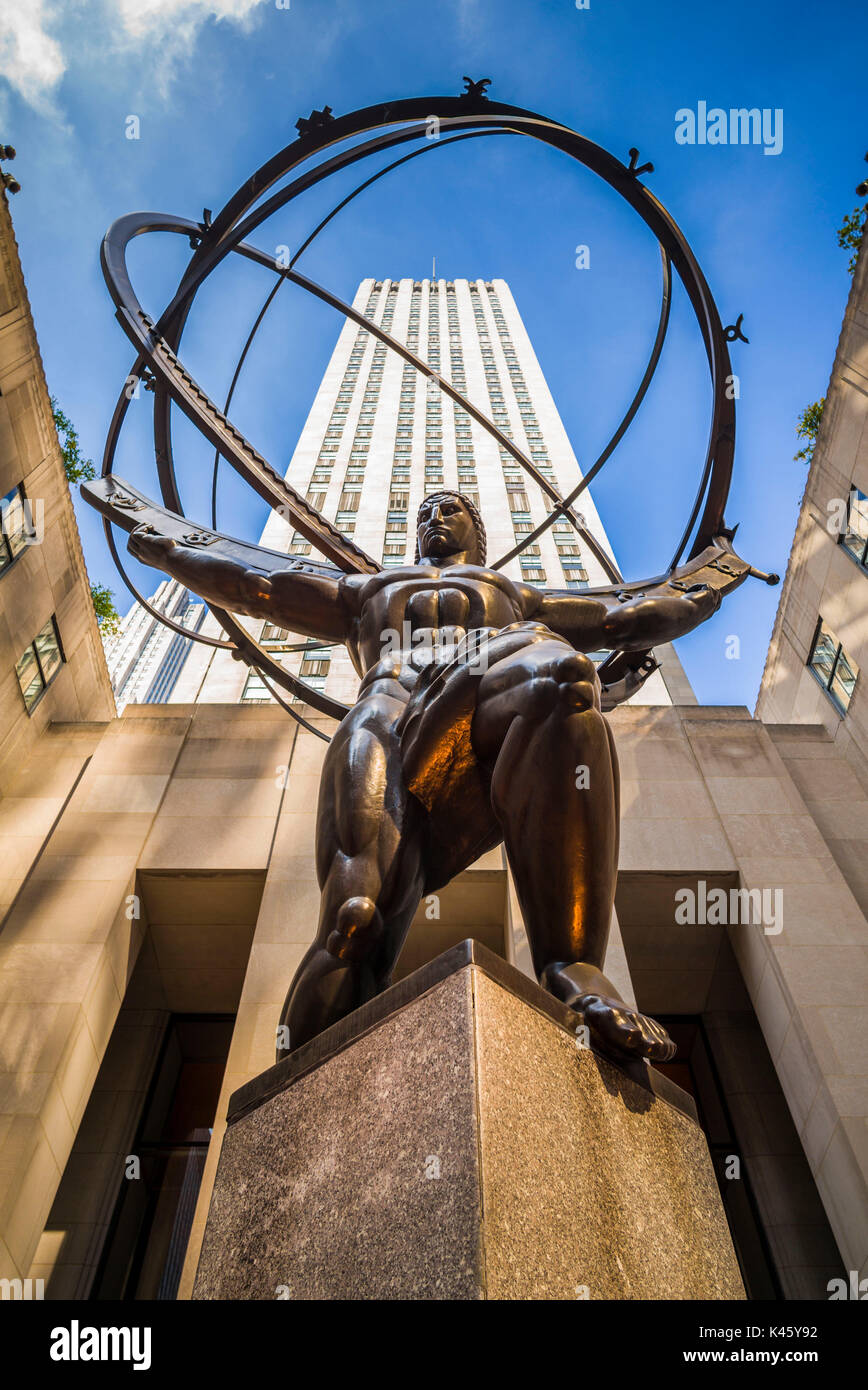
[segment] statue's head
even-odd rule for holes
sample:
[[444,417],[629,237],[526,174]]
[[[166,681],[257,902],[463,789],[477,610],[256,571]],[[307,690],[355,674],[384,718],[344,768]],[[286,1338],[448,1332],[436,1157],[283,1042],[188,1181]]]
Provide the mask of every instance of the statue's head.
[[467,563],[484,565],[486,557],[486,532],[479,512],[475,504],[459,492],[446,490],[429,494],[423,501],[417,514],[416,563],[423,557],[436,559],[467,552]]

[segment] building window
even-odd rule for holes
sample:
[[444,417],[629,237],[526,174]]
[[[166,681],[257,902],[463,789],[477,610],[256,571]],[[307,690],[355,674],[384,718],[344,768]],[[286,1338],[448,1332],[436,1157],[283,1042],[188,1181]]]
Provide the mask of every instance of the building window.
[[829,629],[825,627],[821,618],[818,622],[808,662],[809,668],[842,714],[847,711],[858,675],[858,666],[844,651],[843,646]]
[[27,710],[31,712],[59,670],[64,660],[55,618],[52,616],[16,663],[16,673]]
[[361,493],[356,489],[345,488],[341,495],[338,507],[339,513],[354,512],[358,512]]
[[269,642],[283,643],[287,641],[289,635],[288,630],[278,626],[270,621],[266,621],[262,630],[260,641],[264,643]]
[[26,502],[23,486],[19,485],[0,500],[0,574],[9,567],[36,537],[29,506]]
[[[305,684],[315,691],[324,691],[327,677],[325,674],[320,676],[315,676],[305,677]],[[293,694],[290,702],[294,705],[302,705],[306,703],[306,696],[298,694]]]
[[521,560],[522,579],[526,582],[537,584],[546,582],[546,572],[539,562],[528,562]]
[[863,567],[868,568],[868,497],[853,486],[849,492],[847,522],[846,528],[840,537],[840,542],[851,556]]
[[305,655],[301,663],[299,674],[301,678],[316,677],[325,677],[328,673],[330,662],[330,656],[323,656],[318,653],[314,653],[310,655]]
[[241,697],[241,703],[274,703],[274,700],[260,676],[254,672],[250,672],[247,677]]

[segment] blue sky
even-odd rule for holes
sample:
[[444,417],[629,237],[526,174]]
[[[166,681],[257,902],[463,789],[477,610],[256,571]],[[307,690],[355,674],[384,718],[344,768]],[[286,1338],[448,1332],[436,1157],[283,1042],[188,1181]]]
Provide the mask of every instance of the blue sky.
[[[295,136],[295,119],[329,103],[336,113],[403,96],[459,92],[463,75],[493,78],[492,97],[553,116],[624,158],[633,144],[656,168],[645,180],[686,232],[727,324],[742,312],[749,343],[731,348],[740,387],[736,465],[726,520],[740,523],[738,550],[754,565],[783,574],[806,473],[793,459],[797,413],[826,391],[850,280],[835,233],[865,172],[864,94],[857,55],[868,50],[868,14],[862,5],[832,0],[822,8],[736,0],[724,7],[600,0],[579,11],[572,0],[449,0],[423,7],[399,0],[264,0],[33,0],[0,0],[0,140],[17,146],[14,172],[22,186],[12,210],[49,385],[79,430],[85,451],[99,461],[108,419],[131,358],[101,279],[97,251],[106,226],[124,212],[143,209],[200,217],[204,205],[216,211],[256,167]],[[564,157],[516,137],[492,137],[436,152],[385,179],[332,224],[298,266],[348,299],[363,276],[425,276],[436,254],[438,275],[505,277],[514,293],[580,461],[588,466],[609,437],[642,374],[656,323],[660,272],[654,238],[616,196]],[[657,380],[632,430],[593,491],[625,575],[638,578],[665,568],[686,516],[704,453],[709,404],[704,357],[683,293],[675,293],[670,334]],[[333,311],[285,285],[249,360],[233,409],[234,420],[277,467],[286,467],[341,323]],[[689,675],[704,702],[753,705],[779,593],[752,580],[679,648]],[[184,341],[183,357],[209,394],[220,399],[269,282],[256,267],[227,262],[199,298]],[[710,106],[782,109],[783,151],[770,157],[757,145],[678,145],[674,113],[703,101]],[[181,238],[151,237],[134,244],[130,259],[140,298],[157,315],[190,253]],[[360,176],[352,174],[307,195],[257,233],[259,246],[296,245]],[[187,513],[205,522],[211,452],[181,422],[175,446]],[[134,403],[117,469],[157,496],[145,411]],[[219,517],[223,528],[256,540],[266,508],[226,470]],[[77,505],[90,578],[114,587],[122,611],[128,605],[95,516]],[[574,267],[578,244],[590,246],[590,269]],[[124,137],[129,115],[140,119],[140,139]],[[740,639],[739,659],[726,656],[732,634]],[[137,570],[149,593],[155,576]]]

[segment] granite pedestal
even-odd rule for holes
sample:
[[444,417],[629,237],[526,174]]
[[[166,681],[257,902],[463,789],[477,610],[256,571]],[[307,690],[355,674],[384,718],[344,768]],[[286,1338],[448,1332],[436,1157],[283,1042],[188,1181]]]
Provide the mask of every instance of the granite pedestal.
[[233,1094],[193,1295],[194,1299],[740,1299],[744,1293],[706,1142],[690,1098],[665,1077],[639,1062],[625,1069],[576,1044],[576,1016],[492,952],[470,941],[445,953]]

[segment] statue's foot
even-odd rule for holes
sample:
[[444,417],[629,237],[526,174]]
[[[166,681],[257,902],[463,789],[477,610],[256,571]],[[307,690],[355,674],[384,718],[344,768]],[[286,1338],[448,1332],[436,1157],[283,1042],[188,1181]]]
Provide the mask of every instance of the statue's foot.
[[651,1061],[669,1061],[678,1050],[663,1026],[625,1003],[620,997],[614,987],[596,967],[580,963],[551,965],[543,971],[541,982],[546,989],[578,1014],[589,1030],[591,1041],[604,1052],[618,1060],[647,1059]]
[[603,1051],[623,1059],[643,1058],[653,1061],[669,1061],[675,1054],[677,1047],[661,1024],[621,1001],[602,995],[592,994],[579,997],[573,1006],[588,1027],[592,1038],[597,1041]]

